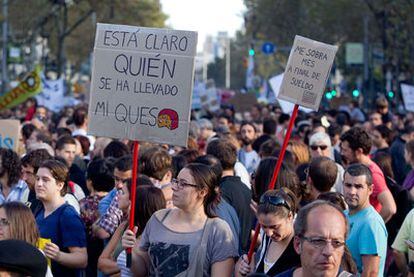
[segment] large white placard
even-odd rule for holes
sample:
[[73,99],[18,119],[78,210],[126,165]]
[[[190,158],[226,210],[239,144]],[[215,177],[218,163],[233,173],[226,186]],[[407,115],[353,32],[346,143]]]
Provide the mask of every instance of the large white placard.
[[294,42],[285,71],[278,98],[309,108],[316,111],[318,110],[333,61],[338,48],[337,46],[330,45],[299,36],[295,36]]
[[401,84],[401,89],[404,105],[406,110],[409,111],[414,112],[414,86],[406,84]]
[[90,120],[87,133],[94,135],[116,138],[124,138],[183,146],[187,144],[188,131],[190,119],[191,97],[192,91],[197,38],[197,32],[164,29],[148,28],[120,25],[98,24],[95,41],[89,111]]

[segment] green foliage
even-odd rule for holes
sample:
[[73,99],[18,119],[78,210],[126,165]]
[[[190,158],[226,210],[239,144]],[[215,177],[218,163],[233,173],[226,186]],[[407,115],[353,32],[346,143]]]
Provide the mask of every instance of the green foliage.
[[[404,78],[409,81],[413,80],[414,65],[412,61],[414,57],[414,16],[414,1],[400,0],[359,0],[353,1],[338,0],[244,0],[247,10],[245,15],[246,27],[245,36],[249,43],[253,42],[257,45],[269,40],[278,46],[291,46],[295,35],[300,35],[331,44],[335,44],[340,47],[336,58],[336,67],[342,69],[347,76],[356,74],[362,76],[362,69],[349,68],[345,63],[345,42],[364,42],[364,20],[368,20],[368,39],[372,50],[374,45],[382,50],[384,54],[384,61],[378,65],[372,63],[372,73],[377,82],[382,82],[386,71],[390,69],[393,74],[393,80]],[[273,66],[259,66],[256,72],[262,76],[267,76],[270,74],[264,69],[271,70],[271,76],[280,72],[278,68]],[[276,60],[283,64],[289,52],[282,53],[278,51]],[[257,61],[261,60],[260,53],[256,53]],[[399,87],[395,83],[393,87]]]
[[58,46],[59,35],[63,34],[73,26],[80,21],[80,24],[71,32],[65,36],[64,52],[67,59],[78,66],[89,57],[93,46],[96,26],[96,22],[107,23],[122,24],[149,27],[164,27],[167,16],[162,12],[160,0],[73,0],[71,5],[67,5],[67,20],[65,21],[65,14],[63,6],[55,5],[49,0],[31,0],[29,5],[27,0],[15,0],[10,2],[9,7],[9,13],[12,41],[16,43],[26,44],[31,42],[38,34],[49,39],[48,43],[52,51],[52,59],[57,59],[60,50]]

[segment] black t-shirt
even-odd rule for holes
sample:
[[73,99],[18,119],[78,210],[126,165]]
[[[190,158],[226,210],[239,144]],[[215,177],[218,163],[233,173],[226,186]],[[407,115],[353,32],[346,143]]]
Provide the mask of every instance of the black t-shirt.
[[[275,275],[283,272],[293,267],[299,267],[301,263],[300,257],[296,252],[294,248],[294,239],[292,238],[285,250],[279,258],[266,274],[270,276],[274,276]],[[264,273],[264,258],[268,250],[269,244],[269,238],[266,235],[262,241],[263,246],[266,247],[265,251],[263,255],[258,262],[259,262],[256,272],[259,273]],[[261,248],[257,253],[257,255],[260,255],[259,251],[261,252]]]
[[388,238],[387,242],[390,247],[393,242],[406,216],[412,208],[412,202],[409,191],[403,187],[397,184],[394,180],[387,176],[385,176],[386,184],[392,195],[395,201],[397,208],[397,213],[392,216],[390,220],[386,223],[386,227],[388,232]]
[[250,189],[241,181],[240,177],[236,176],[227,176],[221,178],[220,185],[221,192],[223,198],[232,206],[233,206],[238,216],[240,222],[241,232],[239,240],[241,244],[242,252],[244,253],[248,251],[249,245],[250,231],[251,231],[254,218],[254,215],[250,208],[250,204],[252,197],[252,193]]
[[29,207],[34,215],[38,213],[43,207],[43,203],[42,205],[41,201],[36,198],[36,194],[34,190],[30,190],[28,198],[28,203],[26,203]]
[[89,195],[89,191],[87,188],[86,183],[86,179],[85,172],[80,169],[76,164],[72,164],[69,171],[69,180],[79,185],[82,189],[86,196]]

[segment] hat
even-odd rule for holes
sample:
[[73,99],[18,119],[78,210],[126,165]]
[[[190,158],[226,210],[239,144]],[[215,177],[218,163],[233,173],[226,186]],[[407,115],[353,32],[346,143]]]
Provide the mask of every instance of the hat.
[[0,243],[0,268],[27,275],[27,276],[40,277],[45,277],[47,270],[47,262],[45,256],[35,247],[28,243],[24,241],[18,240],[2,240]]

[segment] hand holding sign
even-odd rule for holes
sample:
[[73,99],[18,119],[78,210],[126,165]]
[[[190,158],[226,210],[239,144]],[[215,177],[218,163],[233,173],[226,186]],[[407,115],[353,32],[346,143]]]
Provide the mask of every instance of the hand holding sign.
[[[325,44],[302,37],[296,36],[289,58],[288,63],[283,78],[278,98],[286,100],[295,104],[289,124],[277,162],[270,183],[267,185],[269,190],[274,189],[284,156],[290,137],[298,111],[299,105],[318,110],[320,102],[329,72],[333,62],[337,47]],[[248,261],[251,261],[254,249],[259,233],[260,225],[257,223],[253,238],[251,242],[248,254]]]

